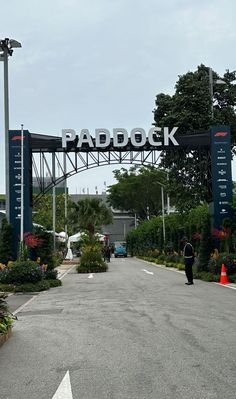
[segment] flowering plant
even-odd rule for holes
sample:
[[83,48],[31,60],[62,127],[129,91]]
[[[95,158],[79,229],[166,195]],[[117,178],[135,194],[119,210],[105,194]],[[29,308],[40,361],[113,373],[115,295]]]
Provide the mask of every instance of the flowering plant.
[[16,317],[14,316],[9,312],[7,304],[5,300],[7,298],[7,294],[3,293],[0,293],[0,334],[2,334],[6,333],[13,324]]

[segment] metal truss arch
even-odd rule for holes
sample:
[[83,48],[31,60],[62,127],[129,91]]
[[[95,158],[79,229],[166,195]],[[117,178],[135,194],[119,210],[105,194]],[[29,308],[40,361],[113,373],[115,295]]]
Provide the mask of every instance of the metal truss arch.
[[76,174],[80,173],[86,170],[94,169],[98,167],[113,165],[134,165],[141,166],[158,165],[162,151],[151,150],[145,151],[130,151],[86,152],[64,152],[64,154],[57,152],[46,153],[43,151],[31,154],[32,158],[32,170],[34,182],[38,188],[38,192],[34,196],[34,203],[36,203],[42,196],[48,192],[55,186]]

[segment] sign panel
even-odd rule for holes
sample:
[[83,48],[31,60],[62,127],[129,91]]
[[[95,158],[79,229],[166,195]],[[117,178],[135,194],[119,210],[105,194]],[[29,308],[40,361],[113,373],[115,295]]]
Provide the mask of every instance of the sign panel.
[[178,127],[173,127],[171,130],[168,126],[163,128],[157,127],[150,128],[147,134],[143,128],[136,128],[132,129],[129,137],[127,129],[121,128],[114,128],[113,131],[112,138],[109,129],[103,128],[95,129],[95,138],[92,137],[88,129],[82,129],[79,135],[77,135],[74,129],[62,129],[62,148],[67,149],[71,148],[71,146],[81,150],[84,148],[89,149],[103,149],[112,148],[112,150],[119,150],[122,148],[126,148],[130,143],[134,148],[141,149],[148,144],[154,148],[173,146],[179,146],[179,144],[175,137]]
[[[21,157],[21,132],[18,130],[9,131],[9,185],[10,189],[9,196],[10,210],[9,221],[14,230],[14,248],[15,256],[17,253],[17,247],[20,237],[21,206],[21,189],[24,190],[24,232],[32,231],[32,220],[31,197],[31,163],[29,147],[29,140],[30,136],[29,132],[24,130],[23,134],[24,146],[24,151],[23,164]],[[22,189],[21,179],[21,172],[22,166],[24,169],[24,185]]]
[[212,179],[212,183],[213,201],[214,207],[213,211],[214,215],[214,228],[220,230],[222,229],[222,223],[225,218],[231,218],[232,214],[231,201],[232,203],[232,183],[231,160],[231,141],[230,126],[217,126],[212,128],[211,135],[211,139]]

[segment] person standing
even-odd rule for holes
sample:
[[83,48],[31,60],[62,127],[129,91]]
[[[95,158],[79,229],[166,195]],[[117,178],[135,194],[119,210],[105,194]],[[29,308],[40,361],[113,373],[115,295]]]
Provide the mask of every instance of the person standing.
[[194,261],[194,250],[192,244],[188,241],[187,237],[183,237],[182,241],[184,245],[183,252],[184,261],[185,267],[185,273],[188,281],[184,284],[189,285],[193,285],[193,273],[192,268]]

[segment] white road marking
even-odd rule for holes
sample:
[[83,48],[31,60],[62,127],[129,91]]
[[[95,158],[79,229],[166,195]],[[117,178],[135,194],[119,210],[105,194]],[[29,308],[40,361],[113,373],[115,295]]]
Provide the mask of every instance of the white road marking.
[[70,266],[72,267],[70,268],[59,276],[58,279],[60,279],[60,280],[66,276],[72,269],[76,267],[76,265],[72,265],[74,266]]
[[18,308],[13,312],[11,313],[14,315],[15,315],[20,312],[30,303],[38,296],[36,295],[31,298],[25,303]]
[[71,387],[69,372],[69,370],[68,370],[65,375],[60,384],[57,390],[52,399],[73,399]]
[[236,290],[236,287],[234,286],[230,286],[229,284],[231,283],[227,284],[223,284],[217,283],[215,282],[214,284],[222,286],[226,288],[230,288],[231,289]]
[[154,273],[149,271],[145,269],[143,269],[141,270],[148,274],[153,275]]
[[93,276],[94,278],[93,273],[90,273],[88,277],[89,278],[93,278]]

